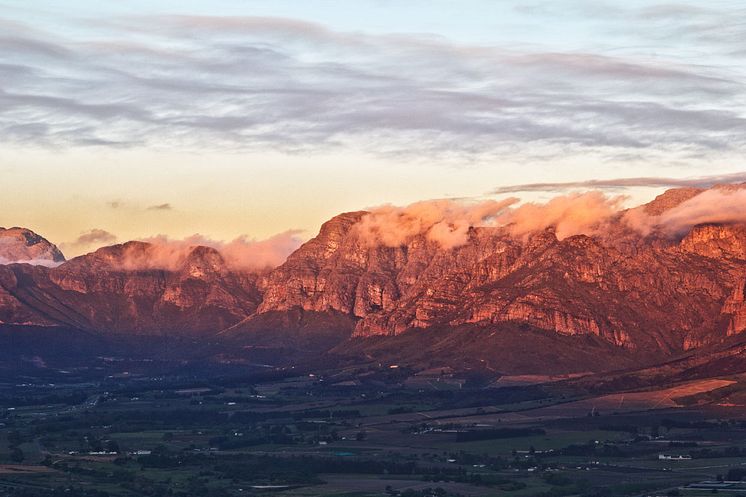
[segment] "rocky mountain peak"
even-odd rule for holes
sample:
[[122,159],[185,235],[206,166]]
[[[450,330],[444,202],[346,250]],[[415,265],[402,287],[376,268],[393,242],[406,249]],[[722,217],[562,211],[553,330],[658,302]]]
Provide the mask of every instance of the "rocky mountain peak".
[[0,263],[28,262],[35,264],[43,264],[52,265],[56,263],[64,262],[65,258],[61,251],[53,244],[41,236],[26,228],[15,227],[11,228],[0,228]]
[[213,248],[205,246],[194,246],[189,251],[183,266],[182,271],[194,278],[201,278],[211,274],[218,274],[226,270],[226,261],[219,251]]
[[696,196],[706,190],[698,188],[683,187],[685,188],[678,188],[670,189],[659,195],[652,201],[644,205],[643,209],[646,214],[658,216],[662,214],[666,211],[671,209]]
[[[61,324],[104,333],[217,333],[230,327],[230,336],[267,334],[266,341],[284,325],[313,334],[328,325],[355,337],[390,336],[439,330],[485,329],[495,331],[529,329],[559,337],[587,337],[630,351],[678,351],[719,341],[746,330],[746,306],[743,289],[746,281],[746,224],[695,224],[673,237],[662,231],[653,237],[623,225],[621,213],[606,220],[605,231],[559,237],[552,226],[519,235],[508,225],[464,226],[457,243],[444,245],[427,230],[405,229],[402,236],[377,238],[365,211],[342,213],[323,224],[317,236],[302,245],[281,265],[267,272],[251,273],[231,267],[217,249],[173,243],[130,242],[97,250],[53,269],[20,265],[0,266],[0,321],[11,323]],[[698,188],[671,189],[645,206],[648,215],[657,216],[702,193]],[[378,224],[373,228],[394,230],[399,224]]]
[[680,245],[682,250],[712,258],[733,258],[746,260],[746,226],[734,224],[708,224],[695,225],[690,232],[681,240]]
[[297,251],[289,257],[288,261],[296,256],[300,257],[304,257],[310,253],[323,258],[327,258],[334,254],[352,227],[360,221],[362,217],[366,215],[367,211],[358,211],[339,214],[328,221],[323,223],[317,236],[310,240]]

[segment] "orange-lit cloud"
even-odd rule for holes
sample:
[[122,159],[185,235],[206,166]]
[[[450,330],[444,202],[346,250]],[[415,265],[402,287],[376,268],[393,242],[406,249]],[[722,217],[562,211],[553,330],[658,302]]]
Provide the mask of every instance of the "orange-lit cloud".
[[595,191],[586,193],[557,196],[546,203],[527,203],[507,212],[497,220],[502,224],[506,225],[513,235],[521,237],[527,235],[532,232],[554,227],[557,238],[561,240],[570,236],[582,234],[591,235],[600,233],[606,223],[617,213],[621,210],[625,197],[621,196],[608,197],[600,192]]
[[704,191],[678,205],[672,206],[659,215],[651,215],[641,206],[630,209],[624,208],[625,196],[609,196],[597,191],[556,196],[545,203],[532,202],[519,204],[517,199],[471,203],[449,200],[423,201],[404,207],[385,206],[374,209],[362,219],[356,228],[364,242],[375,245],[392,246],[405,245],[416,236],[425,235],[427,239],[439,243],[445,250],[465,244],[468,240],[468,229],[473,226],[502,227],[514,237],[524,239],[532,233],[552,227],[559,240],[575,235],[607,236],[610,227],[622,224],[643,237],[652,233],[671,238],[681,237],[696,225],[710,223],[726,224],[746,223],[746,188],[739,185],[725,185]]
[[141,240],[151,245],[146,251],[135,248],[124,254],[122,264],[127,269],[151,269],[155,268],[173,270],[181,268],[195,247],[204,246],[217,250],[223,257],[230,268],[242,270],[263,270],[275,267],[283,263],[289,254],[298,248],[302,242],[298,230],[290,230],[263,240],[257,240],[242,236],[228,242],[213,240],[198,234],[179,240],[170,238],[162,235]]
[[675,237],[685,235],[694,225],[710,223],[746,223],[746,189],[733,187],[725,188],[721,187],[705,191],[682,203],[665,211],[661,215],[653,216],[646,214],[642,208],[632,209],[625,214],[624,221],[645,236],[655,231],[666,236],[671,236]]
[[468,230],[471,226],[488,224],[519,199],[512,198],[501,201],[488,201],[476,203],[466,203],[450,200],[437,200],[418,202],[405,207],[385,206],[376,208],[362,218],[356,229],[363,240],[371,245],[400,246],[417,235],[424,234],[429,240],[439,243],[443,248],[448,249],[462,245],[468,241]]
[[597,234],[603,229],[603,225],[621,210],[625,197],[621,196],[609,197],[599,192],[590,192],[556,197],[546,203],[526,203],[516,206],[519,200],[515,198],[498,201],[493,200],[475,203],[452,200],[438,200],[418,202],[405,207],[384,206],[376,208],[363,218],[356,228],[363,241],[373,245],[396,246],[404,245],[415,236],[424,235],[427,239],[438,243],[446,250],[465,244],[468,240],[469,227],[478,226],[505,227],[513,236],[523,237],[533,232],[553,227],[559,240],[577,234]]

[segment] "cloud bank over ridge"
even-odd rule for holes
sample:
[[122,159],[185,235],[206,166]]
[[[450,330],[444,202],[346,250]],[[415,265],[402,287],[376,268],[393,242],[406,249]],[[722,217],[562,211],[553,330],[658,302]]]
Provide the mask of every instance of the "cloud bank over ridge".
[[597,236],[604,240],[607,236],[620,236],[616,228],[623,227],[643,237],[653,234],[674,239],[684,235],[695,225],[712,223],[721,224],[746,223],[746,187],[727,185],[705,190],[659,214],[651,214],[642,206],[631,208],[625,206],[626,196],[609,196],[599,191],[558,195],[545,202],[521,202],[516,197],[498,201],[467,202],[456,200],[436,200],[419,202],[405,207],[384,206],[371,209],[355,228],[364,243],[373,246],[396,246],[405,245],[417,236],[422,236],[448,250],[468,243],[470,227],[487,227],[504,228],[511,236],[525,240],[531,234],[551,228],[559,240],[578,235]]

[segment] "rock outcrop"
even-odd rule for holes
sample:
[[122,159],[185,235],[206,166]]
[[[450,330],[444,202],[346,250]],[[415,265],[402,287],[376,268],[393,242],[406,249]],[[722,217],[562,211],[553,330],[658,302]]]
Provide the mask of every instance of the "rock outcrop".
[[647,214],[655,216],[661,215],[666,211],[675,207],[705,191],[704,189],[698,188],[684,187],[686,188],[679,188],[669,189],[644,206],[644,210]]
[[47,240],[30,230],[24,228],[14,227],[12,228],[0,228],[0,264],[19,263],[27,263],[47,265],[54,265],[64,262],[65,258],[58,248]]
[[[273,270],[262,274],[238,271],[228,265],[217,250],[197,246],[165,262],[154,246],[138,241],[104,248],[55,267],[23,264],[0,265],[0,323],[62,326],[104,334],[129,335],[193,335],[237,338],[243,335],[267,347],[283,329],[293,330],[288,343],[305,343],[305,335],[326,333],[324,344],[350,337],[388,337],[431,330],[458,330],[462,335],[470,329],[493,330],[523,330],[582,340],[599,341],[619,351],[667,354],[714,343],[746,330],[746,225],[714,223],[693,226],[682,238],[638,232],[625,226],[622,213],[603,234],[570,236],[559,240],[552,227],[523,237],[512,236],[508,227],[464,227],[463,240],[446,248],[425,234],[414,234],[395,244],[375,243],[363,230],[368,212],[343,213],[324,224],[319,233]],[[659,216],[703,192],[698,189],[673,189],[641,208],[651,216]],[[12,256],[61,258],[50,243],[19,230],[12,235],[28,240],[25,251]]]
[[580,235],[559,241],[551,230],[534,234],[524,244],[499,228],[472,228],[466,244],[446,251],[421,235],[398,247],[369,246],[354,227],[364,213],[343,214],[326,224],[318,237],[302,247],[263,281],[265,298],[258,312],[289,310],[296,307],[313,312],[336,311],[356,318],[355,336],[395,335],[411,329],[475,324],[498,326],[502,323],[521,323],[563,335],[595,335],[623,348],[652,347],[669,351],[723,337],[723,307],[735,284],[733,265],[712,257],[716,240],[702,241],[701,250],[691,251],[687,241],[663,247],[641,245],[631,254],[597,238]]
[[54,324],[108,334],[178,334],[187,335],[215,333],[240,321],[255,310],[262,298],[255,284],[259,275],[228,270],[222,256],[215,250],[207,247],[194,247],[175,268],[139,267],[132,265],[152,260],[153,245],[140,242],[129,242],[125,244],[103,248],[54,268],[17,264],[0,266],[0,320],[4,323],[49,325]]
[[681,242],[682,250],[715,259],[733,259],[746,260],[746,226],[740,225],[727,225],[706,224],[696,226],[687,234]]

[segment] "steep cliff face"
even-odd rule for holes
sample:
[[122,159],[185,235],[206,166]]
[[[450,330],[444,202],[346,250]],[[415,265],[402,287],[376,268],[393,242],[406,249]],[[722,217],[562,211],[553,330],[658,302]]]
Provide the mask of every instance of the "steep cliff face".
[[746,331],[746,276],[743,276],[737,283],[732,293],[726,301],[723,307],[722,312],[727,324],[727,333],[729,336],[738,334]]
[[746,226],[740,225],[723,225],[706,224],[696,226],[681,240],[681,250],[715,259],[733,259],[746,260]]
[[[104,248],[55,267],[23,264],[0,265],[0,324],[58,325],[105,334],[178,335],[216,335],[239,347],[283,343],[307,347],[317,335],[326,348],[349,337],[397,337],[406,331],[459,330],[459,337],[476,328],[486,338],[501,330],[530,330],[525,336],[536,338],[536,332],[580,342],[599,342],[627,353],[668,353],[706,345],[746,331],[746,225],[702,223],[675,237],[655,227],[638,232],[624,222],[624,213],[616,213],[603,233],[558,238],[553,228],[535,231],[525,236],[514,236],[509,227],[459,227],[458,242],[445,246],[429,234],[412,231],[393,244],[370,237],[368,212],[343,213],[324,224],[318,235],[294,252],[282,265],[262,275],[234,270],[216,250],[200,246],[176,254],[162,253],[156,246],[136,241]],[[695,188],[668,191],[640,209],[657,218],[703,192]],[[36,257],[45,251],[24,253]]]
[[366,213],[362,212],[353,212],[340,215],[323,224],[318,236],[309,241],[288,257],[287,261],[259,283],[264,295],[259,312],[288,310],[297,306],[309,311],[340,311],[347,314],[352,313],[354,302],[353,298],[355,289],[351,287],[366,272],[367,262],[362,256],[361,251],[354,246],[354,240],[347,236],[350,229]]
[[[502,228],[471,228],[467,244],[447,250],[419,235],[399,246],[370,245],[355,228],[364,212],[341,215],[325,225],[317,238],[307,243],[263,281],[265,297],[258,313],[282,311],[297,308],[313,312],[336,311],[356,319],[354,336],[395,335],[410,329],[517,323],[563,335],[592,335],[626,348],[652,347],[664,351],[692,348],[725,337],[733,307],[725,304],[738,282],[739,261],[722,259],[740,254],[740,242],[713,235],[702,238],[700,226],[681,242],[649,242],[638,236],[633,250],[619,249],[614,242],[582,235],[558,240],[551,229],[534,234],[526,241],[514,239]],[[679,197],[665,201],[667,208],[683,201]]]
[[39,264],[54,265],[65,261],[64,256],[54,244],[30,230],[23,228],[13,227],[15,228],[0,228],[0,264],[5,264],[17,262],[29,262],[35,264]]
[[648,214],[656,216],[662,214],[667,211],[700,194],[706,190],[699,188],[676,188],[670,189],[659,195],[654,200],[644,205],[644,211]]
[[221,255],[212,248],[194,247],[175,268],[163,269],[138,265],[153,260],[153,245],[139,242],[103,248],[91,254],[76,258],[56,268],[22,265],[0,266],[0,320],[5,323],[57,324],[109,334],[189,334],[215,333],[236,323],[255,311],[261,297],[256,285],[257,274],[229,271]]
[[[428,307],[438,314],[445,314],[444,308],[461,305],[463,284],[468,280],[482,281],[504,271],[517,255],[515,243],[506,237],[495,236],[475,229],[470,234],[474,242],[455,252],[443,251],[437,244],[422,237],[413,238],[408,244],[396,247],[372,246],[361,237],[355,228],[365,212],[341,214],[323,225],[318,236],[304,245],[288,258],[287,262],[276,269],[260,283],[265,295],[258,312],[281,311],[297,307],[307,311],[336,311],[358,318],[372,317],[370,321],[359,327],[377,330],[388,324],[376,323],[372,316],[384,316],[392,323],[401,322],[403,327],[409,327],[414,316],[402,309],[401,302],[406,299],[417,301],[423,322],[428,321],[427,312]],[[433,300],[427,290],[436,280],[443,295]],[[456,269],[461,275],[452,274]]]
[[730,273],[733,289],[722,306],[719,327],[725,326],[727,335],[736,335],[746,330],[746,226],[729,224],[723,225],[704,224],[696,226],[682,239],[680,246],[683,251],[704,256]]

